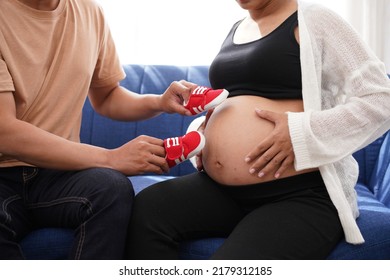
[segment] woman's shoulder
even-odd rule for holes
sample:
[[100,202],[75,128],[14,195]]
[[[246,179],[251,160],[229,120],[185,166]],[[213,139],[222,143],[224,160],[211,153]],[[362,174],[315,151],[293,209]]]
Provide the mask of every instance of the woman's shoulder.
[[298,1],[298,9],[303,12],[309,14],[317,14],[315,13],[321,14],[325,14],[329,13],[332,14],[336,14],[334,11],[327,7],[319,3],[315,2],[302,1]]
[[299,1],[298,12],[300,18],[303,19],[308,28],[312,30],[314,29],[320,32],[331,33],[335,30],[339,30],[350,31],[351,27],[349,23],[337,13],[329,8],[317,3],[312,3],[303,1]]
[[346,24],[346,21],[337,13],[331,9],[320,4],[316,3],[301,1],[300,0],[298,10],[306,20],[307,21],[313,21],[317,23],[326,25],[327,23],[337,21],[341,21]]

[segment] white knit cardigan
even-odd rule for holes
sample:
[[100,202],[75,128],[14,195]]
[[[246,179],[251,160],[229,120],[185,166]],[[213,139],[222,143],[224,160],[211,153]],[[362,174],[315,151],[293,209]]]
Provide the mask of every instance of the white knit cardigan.
[[354,187],[357,181],[358,173],[358,166],[351,154],[367,145],[390,129],[390,81],[387,76],[384,65],[361,39],[349,24],[333,12],[319,5],[298,1],[298,15],[304,109],[302,113],[288,112],[289,129],[295,155],[295,169],[300,170],[315,167],[319,168],[331,199],[338,211],[340,220],[344,230],[346,241],[353,244],[363,243],[364,239],[356,223],[356,219],[359,215]]

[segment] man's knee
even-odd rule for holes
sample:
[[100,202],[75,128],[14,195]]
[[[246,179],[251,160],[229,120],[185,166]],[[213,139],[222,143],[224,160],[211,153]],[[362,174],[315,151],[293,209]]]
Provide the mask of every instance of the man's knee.
[[128,190],[132,190],[132,185],[129,179],[123,174],[118,171],[112,169],[104,168],[93,168],[84,170],[82,176],[86,178],[92,183],[96,185],[106,186],[110,187],[119,188],[123,188]]
[[106,207],[110,205],[118,210],[126,211],[130,211],[132,204],[134,196],[134,191],[132,185],[130,181],[126,176],[119,172],[111,169],[99,168],[95,168],[89,170],[85,172],[86,179],[88,180],[88,184],[90,189],[90,194],[88,199],[92,202],[94,208],[98,207],[99,208]]

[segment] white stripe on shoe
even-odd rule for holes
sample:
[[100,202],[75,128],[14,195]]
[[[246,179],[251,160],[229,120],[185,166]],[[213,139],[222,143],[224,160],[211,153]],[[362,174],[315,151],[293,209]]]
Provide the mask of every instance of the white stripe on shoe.
[[191,93],[194,94],[203,94],[205,90],[206,91],[208,89],[207,87],[199,86]]
[[204,111],[204,109],[200,106],[196,107],[194,107],[192,108],[195,113],[198,114]]

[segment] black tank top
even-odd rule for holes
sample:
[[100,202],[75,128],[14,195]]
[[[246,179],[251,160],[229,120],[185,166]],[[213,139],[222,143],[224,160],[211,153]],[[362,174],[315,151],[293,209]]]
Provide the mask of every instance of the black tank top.
[[253,95],[260,96],[272,99],[302,99],[301,67],[300,62],[300,49],[294,34],[294,29],[298,25],[297,12],[295,12],[273,31],[269,34],[260,39],[248,43],[240,44],[233,43],[233,37],[236,30],[241,21],[236,23],[232,28],[224,42],[220,51],[210,66],[209,77],[212,88],[225,88],[230,92],[229,97],[241,95]]

